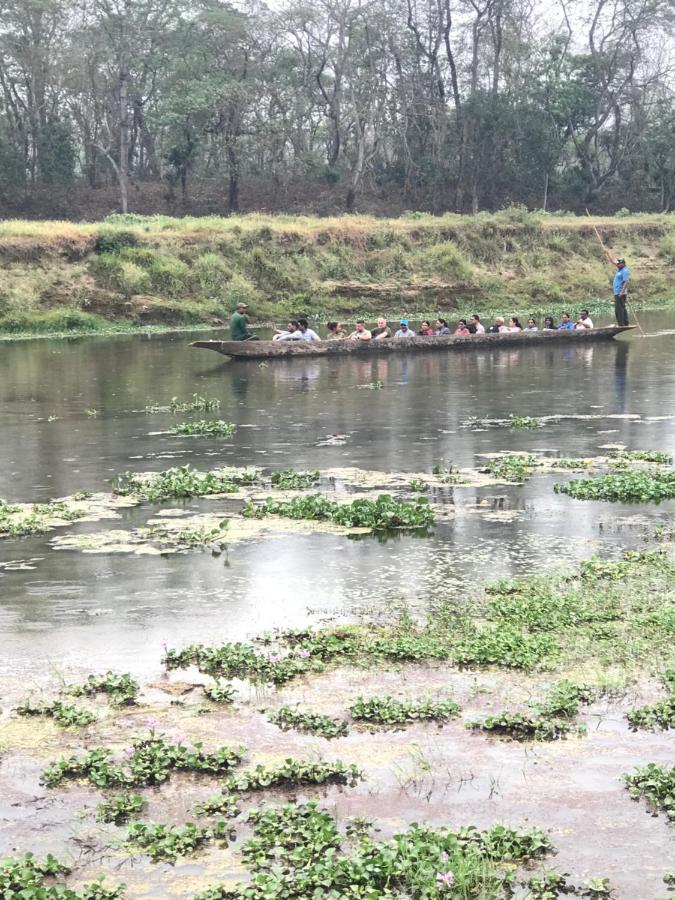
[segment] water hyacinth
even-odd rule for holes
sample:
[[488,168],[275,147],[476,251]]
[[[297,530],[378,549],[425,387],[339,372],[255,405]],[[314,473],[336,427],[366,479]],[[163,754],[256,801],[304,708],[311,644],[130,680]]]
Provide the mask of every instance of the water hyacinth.
[[454,883],[454,873],[450,870],[444,873],[438,873],[436,877],[436,885],[439,890],[443,890],[448,889],[452,887]]

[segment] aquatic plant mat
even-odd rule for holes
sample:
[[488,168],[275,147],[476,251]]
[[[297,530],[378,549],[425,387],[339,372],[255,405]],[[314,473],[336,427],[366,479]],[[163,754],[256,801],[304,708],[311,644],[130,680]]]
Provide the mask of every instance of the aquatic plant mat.
[[[672,738],[675,686],[675,542],[665,524],[646,549],[609,560],[592,558],[575,568],[494,581],[484,588],[444,593],[423,615],[400,604],[344,624],[254,634],[241,641],[227,640],[227,612],[221,633],[188,645],[157,647],[154,682],[111,668],[104,658],[98,671],[46,672],[38,685],[1,678],[0,787],[7,799],[0,828],[0,895],[93,900],[122,897],[239,898],[461,898],[658,896],[673,838]],[[529,479],[541,478],[552,499],[577,511],[591,489],[595,499],[653,503],[672,482],[671,458],[659,451],[610,449],[600,457],[567,458],[548,451],[485,454],[470,468],[439,460],[423,472],[217,468],[204,472],[182,464],[157,472],[123,473],[106,493],[81,493],[42,504],[0,504],[0,536],[19,545],[33,535],[56,549],[99,554],[224,553],[230,544],[304,534],[396,542],[401,533],[425,542],[434,529],[472,517],[495,523],[513,511],[494,509],[488,491],[518,493]],[[175,429],[187,437],[229,433],[226,420],[200,420]],[[555,423],[511,416],[502,427],[542,431]],[[642,867],[629,866],[613,847],[640,846]],[[210,411],[209,399],[194,395],[194,412]],[[598,838],[598,822],[608,822],[612,841]]]
[[[591,559],[576,570],[495,581],[466,604],[445,602],[422,620],[402,609],[386,623],[367,621],[332,627],[268,632],[237,643],[206,642],[156,651],[166,673],[161,681],[141,683],[127,672],[94,671],[30,694],[18,683],[2,692],[15,710],[0,723],[0,735],[11,828],[11,857],[0,865],[0,886],[7,896],[62,896],[75,900],[129,897],[243,898],[302,897],[418,898],[457,897],[657,896],[672,840],[672,696],[675,683],[675,546],[666,540],[659,547],[612,561]],[[650,861],[648,870],[621,868],[619,858],[595,839],[598,816],[609,817],[617,846],[630,837]],[[43,798],[31,818],[14,811],[33,796]]]

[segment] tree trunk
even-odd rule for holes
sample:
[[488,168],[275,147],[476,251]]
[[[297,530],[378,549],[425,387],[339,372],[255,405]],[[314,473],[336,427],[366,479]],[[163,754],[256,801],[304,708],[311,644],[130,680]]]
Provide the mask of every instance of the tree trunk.
[[130,140],[129,127],[128,92],[128,73],[125,66],[120,67],[119,82],[120,126],[120,161],[118,174],[120,191],[121,208],[124,215],[128,212],[128,177]]

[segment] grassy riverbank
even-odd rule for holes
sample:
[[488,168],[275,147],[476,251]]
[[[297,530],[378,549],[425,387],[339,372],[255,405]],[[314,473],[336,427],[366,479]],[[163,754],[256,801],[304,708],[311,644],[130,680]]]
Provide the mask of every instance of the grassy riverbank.
[[[610,295],[611,268],[604,261],[590,219],[571,216],[551,216],[514,209],[491,215],[434,217],[419,213],[393,220],[354,215],[329,219],[255,215],[227,218],[112,217],[102,223],[0,221],[0,335],[23,335],[116,332],[151,326],[167,328],[223,324],[238,300],[248,302],[255,322],[279,321],[292,314],[350,319],[360,314],[371,318],[381,312],[427,316],[440,311],[555,311],[582,303],[590,307],[601,297],[604,308]],[[633,273],[633,302],[641,306],[664,305],[675,295],[675,215],[645,215],[594,220],[608,246],[627,257]]]

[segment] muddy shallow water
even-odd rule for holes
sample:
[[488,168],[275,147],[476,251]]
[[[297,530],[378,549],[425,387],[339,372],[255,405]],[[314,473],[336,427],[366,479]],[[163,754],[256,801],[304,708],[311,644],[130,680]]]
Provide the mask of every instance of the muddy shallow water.
[[[675,757],[671,735],[627,732],[623,709],[645,698],[635,695],[583,711],[590,734],[549,745],[504,743],[465,731],[461,719],[440,730],[427,725],[387,734],[357,733],[331,742],[279,731],[257,709],[290,701],[337,714],[357,692],[450,692],[462,701],[464,718],[525,700],[536,679],[413,667],[396,671],[331,673],[276,692],[242,695],[236,711],[197,713],[201,705],[190,691],[183,706],[171,706],[160,664],[162,644],[242,639],[264,629],[326,623],[362,616],[385,621],[404,604],[420,612],[446,599],[469,603],[482,584],[501,576],[570,566],[596,553],[611,557],[651,542],[655,524],[671,524],[675,502],[658,506],[587,503],[552,493],[552,484],[573,474],[536,474],[524,485],[448,486],[441,499],[447,511],[428,537],[269,532],[226,545],[224,551],[147,555],[55,549],[55,533],[0,541],[0,752],[0,856],[15,850],[49,851],[86,862],[82,877],[104,870],[129,883],[131,897],[191,897],[205,880],[242,873],[235,853],[215,850],[170,866],[131,863],[119,850],[102,865],[98,860],[119,830],[92,821],[97,792],[76,787],[50,792],[39,786],[40,769],[63,751],[137,732],[150,707],[172,729],[212,743],[245,743],[254,761],[308,755],[363,764],[368,776],[357,788],[330,789],[326,801],[340,816],[374,814],[385,836],[415,820],[448,825],[505,823],[550,828],[560,856],[544,864],[572,874],[572,880],[609,876],[620,898],[654,900],[666,894],[661,879],[672,855],[672,829],[629,799],[619,777],[634,766]],[[555,347],[368,360],[270,361],[269,365],[234,363],[189,347],[187,335],[31,342],[0,345],[0,499],[39,502],[85,490],[107,490],[106,481],[126,471],[154,471],[185,463],[204,470],[221,465],[424,473],[437,463],[474,467],[484,454],[507,450],[597,457],[608,444],[675,452],[675,367],[672,333],[581,348]],[[148,708],[103,720],[79,735],[36,720],[16,721],[10,709],[27,690],[53,689],[62,677],[106,668],[128,671],[159,686],[144,693]],[[189,399],[193,393],[221,399],[219,417],[240,426],[232,439],[177,437],[167,433],[170,426],[191,416],[144,413],[146,405]],[[116,509],[116,520],[69,524],[58,536],[142,527],[163,509],[197,514],[214,509],[214,500]],[[177,778],[151,796],[150,814],[176,822],[185,821],[196,800],[215,789]],[[469,425],[471,417],[503,419],[510,414],[560,417],[533,431]],[[675,314],[641,314],[648,333],[667,332],[675,326]]]

